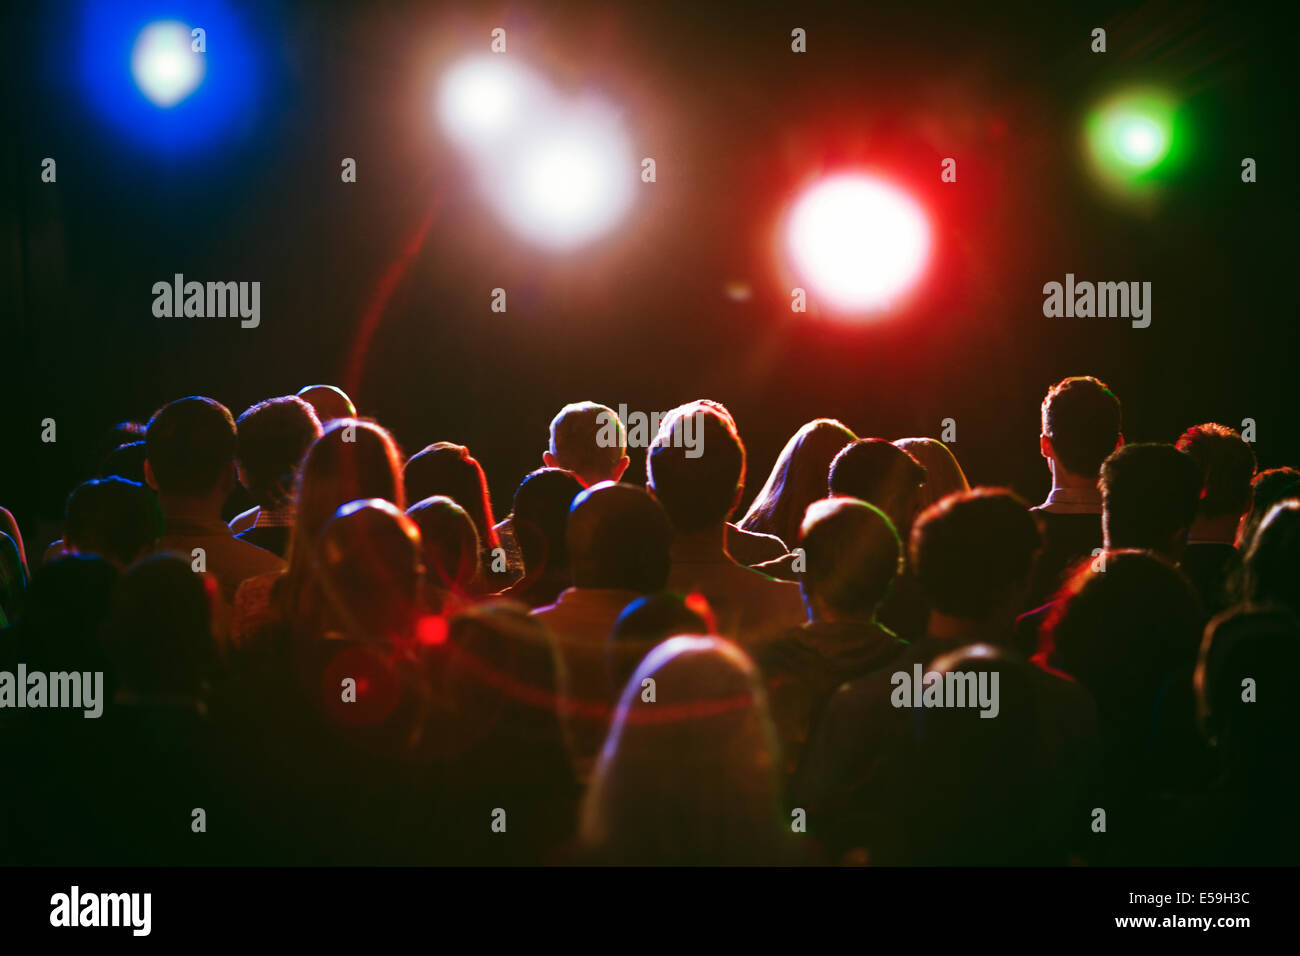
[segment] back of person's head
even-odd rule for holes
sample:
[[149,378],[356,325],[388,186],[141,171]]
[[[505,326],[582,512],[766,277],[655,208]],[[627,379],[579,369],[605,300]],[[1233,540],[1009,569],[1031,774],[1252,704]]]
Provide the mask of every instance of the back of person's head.
[[1288,499],[1275,505],[1265,517],[1253,539],[1244,559],[1245,598],[1254,603],[1276,602],[1300,613],[1300,500]]
[[121,445],[107,454],[102,463],[98,477],[119,477],[142,485],[146,484],[144,466],[147,456],[147,443],[143,439]]
[[1107,549],[1133,548],[1154,550],[1174,560],[1180,556],[1196,514],[1202,483],[1201,469],[1192,457],[1169,444],[1159,443],[1124,444],[1102,463],[1099,485],[1102,497],[1104,537]]
[[788,545],[796,541],[806,507],[814,501],[827,496],[827,479],[832,461],[841,449],[857,438],[841,421],[822,418],[806,423],[786,443],[764,485],[738,526],[747,531],[775,535]]
[[156,497],[142,485],[116,477],[89,480],[78,486],[68,498],[65,515],[65,549],[73,552],[97,554],[120,568],[124,568],[153,548],[162,535],[162,521]]
[[128,569],[120,578],[115,589],[105,642],[121,689],[139,695],[196,695],[216,660],[211,628],[212,598],[207,582],[212,580],[194,573],[187,558],[165,553],[148,556]]
[[1251,507],[1242,524],[1238,540],[1238,547],[1244,552],[1248,550],[1262,521],[1277,503],[1290,498],[1300,498],[1300,469],[1289,467],[1278,467],[1259,472],[1252,481]]
[[448,497],[464,508],[473,520],[483,547],[490,550],[499,546],[499,540],[494,528],[494,521],[487,479],[481,466],[466,447],[448,442],[437,442],[427,446],[408,460],[403,471],[408,493],[412,499],[417,500],[440,495]]
[[591,402],[566,404],[550,422],[548,450],[544,456],[547,466],[571,471],[585,486],[605,480],[619,480],[627,466],[625,426],[615,411],[603,405]]
[[799,537],[799,546],[805,554],[805,568],[800,578],[805,602],[816,617],[873,617],[876,609],[885,598],[903,562],[902,544],[894,527],[883,511],[871,504],[847,496],[815,501],[807,509]]
[[434,496],[416,502],[406,512],[419,529],[421,540],[426,582],[432,587],[467,596],[475,589],[481,573],[481,550],[477,531],[468,513],[449,497]]
[[1024,501],[1007,489],[977,488],[969,492],[950,495],[920,514],[912,530],[909,549],[911,568],[930,606],[944,615],[982,622],[997,614],[1015,613],[1024,596],[1041,543],[1040,532]]
[[671,637],[683,634],[707,635],[716,632],[716,623],[705,599],[699,593],[686,596],[670,592],[660,592],[641,597],[629,603],[620,614],[611,630],[606,653],[606,662],[612,698],[616,700],[642,660],[656,646]]
[[1151,551],[1127,549],[1107,552],[1082,565],[1064,585],[1045,623],[1042,648],[1052,664],[1074,677],[1092,692],[1105,716],[1117,719],[1146,717],[1163,681],[1180,668],[1190,668],[1198,647],[1204,615],[1194,591],[1184,575],[1166,559]]
[[102,640],[102,629],[107,617],[113,588],[119,573],[111,563],[98,555],[78,554],[59,558],[41,566],[34,573],[19,624],[18,652],[30,671],[77,670],[107,670]]
[[583,489],[583,483],[571,473],[562,469],[548,467],[532,471],[522,480],[515,493],[512,511],[512,529],[523,559],[525,574],[533,575],[547,571],[564,574],[571,566],[566,537],[568,516],[573,500]]
[[839,452],[831,464],[828,483],[830,495],[854,498],[874,504],[887,514],[896,527],[909,528],[927,478],[926,469],[907,452],[884,439],[866,438],[855,441]]
[[145,438],[146,426],[138,422],[127,420],[115,424],[108,429],[95,444],[93,454],[94,475],[102,477],[106,475],[105,468],[109,456],[124,444],[142,442]]
[[[784,862],[785,825],[780,816],[777,771],[781,763],[763,689],[754,665],[738,647],[722,638],[674,637],[652,650],[628,682],[614,716],[580,819],[580,841],[595,860],[631,864],[735,864]],[[656,702],[644,703],[641,690],[645,680],[656,682]]]
[[663,590],[671,564],[670,553],[672,530],[664,510],[643,488],[603,481],[585,490],[573,500],[567,523],[566,536],[575,585],[580,588],[621,589],[647,593]]
[[1203,482],[1198,512],[1205,518],[1231,517],[1238,518],[1250,508],[1252,481],[1257,469],[1254,452],[1237,431],[1221,424],[1206,423],[1188,428],[1179,439],[1175,447],[1191,456],[1202,470]]
[[1300,623],[1291,609],[1269,605],[1257,606],[1247,605],[1226,611],[1206,625],[1194,678],[1201,729],[1219,751],[1229,780],[1238,785],[1272,790],[1273,785],[1290,781],[1286,793],[1258,792],[1255,797],[1293,802],[1297,783],[1291,755],[1300,726],[1300,702],[1290,688],[1291,677],[1300,667]]
[[895,849],[896,834],[882,833],[879,845],[872,848],[872,863],[918,865],[1014,865],[1063,863],[1067,848],[1043,840],[1046,830],[1038,821],[1056,817],[1052,808],[1043,805],[1044,764],[1039,758],[1040,715],[1036,699],[1032,666],[1010,650],[983,643],[950,649],[926,664],[925,672],[939,674],[939,683],[965,705],[918,709],[911,727],[915,742],[914,759],[900,788],[900,805],[892,827],[905,833],[905,844]]
[[357,417],[357,411],[352,401],[341,389],[330,385],[319,384],[303,387],[296,396],[312,407],[322,425],[327,425],[337,419],[353,419]]
[[237,459],[241,481],[257,506],[271,510],[279,510],[291,501],[299,465],[308,448],[322,433],[321,424],[311,406],[298,397],[290,396],[270,399],[251,406],[237,420]]
[[323,601],[323,622],[327,630],[335,630],[360,643],[386,643],[404,641],[413,637],[422,581],[421,538],[415,523],[390,502],[382,499],[361,499],[344,504],[328,522],[315,544],[313,564]]
[[1070,473],[1088,478],[1095,477],[1102,463],[1116,448],[1122,437],[1121,404],[1114,394],[1102,381],[1090,376],[1073,376],[1065,379],[1052,386],[1043,400],[1041,408],[1041,435],[1050,443],[1051,456]]
[[970,485],[960,465],[949,447],[942,442],[934,439],[921,437],[896,440],[893,444],[913,457],[925,470],[925,482],[919,494],[918,511],[930,506],[949,494],[970,491]]
[[746,458],[744,446],[730,416],[713,403],[699,401],[680,406],[665,415],[647,453],[647,485],[663,507],[675,529],[680,532],[700,531],[722,525],[738,503],[744,483]]
[[171,402],[158,411],[149,422],[146,433],[146,474],[161,495],[191,497],[207,496],[218,490],[224,495],[233,487],[236,429],[234,420],[225,406],[209,398],[193,396]]
[[383,498],[401,509],[405,507],[407,498],[402,476],[400,451],[389,433],[376,423],[361,420],[343,419],[330,424],[308,450],[299,469],[296,518],[293,539],[307,548],[339,507],[351,501],[364,498]]

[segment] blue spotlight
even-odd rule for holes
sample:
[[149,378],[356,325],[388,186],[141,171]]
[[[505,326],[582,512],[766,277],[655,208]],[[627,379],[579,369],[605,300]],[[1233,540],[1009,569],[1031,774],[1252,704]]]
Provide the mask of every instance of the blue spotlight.
[[249,127],[258,103],[263,68],[251,31],[225,0],[86,0],[83,6],[80,39],[80,78],[91,107],[105,122],[136,145],[167,155],[186,154],[221,141]]

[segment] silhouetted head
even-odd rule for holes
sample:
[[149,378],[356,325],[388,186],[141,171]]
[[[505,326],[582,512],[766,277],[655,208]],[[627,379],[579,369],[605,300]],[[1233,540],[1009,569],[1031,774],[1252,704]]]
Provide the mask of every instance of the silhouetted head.
[[666,584],[670,565],[671,527],[662,507],[641,488],[610,482],[602,482],[585,490],[574,499],[567,522],[567,539],[575,586],[582,588],[623,589],[646,593],[662,590]]
[[617,700],[631,676],[649,651],[668,638],[683,634],[707,635],[716,632],[716,625],[706,600],[699,594],[687,596],[669,592],[660,592],[639,598],[629,603],[619,615],[610,633],[606,656],[607,671],[612,699]]
[[487,480],[482,467],[465,446],[447,442],[437,442],[429,445],[410,458],[403,471],[409,495],[416,500],[439,495],[449,497],[464,509],[473,521],[484,549],[491,550],[499,547],[499,540],[494,528],[494,520]]
[[1290,498],[1300,499],[1300,468],[1280,467],[1259,472],[1252,481],[1252,501],[1250,510],[1243,522],[1238,539],[1238,547],[1244,552],[1248,550],[1260,525],[1275,504]]
[[714,404],[701,401],[680,406],[665,415],[647,453],[647,486],[663,507],[676,531],[689,533],[722,526],[738,503],[743,489],[745,470],[745,450],[732,418]]
[[422,577],[420,533],[412,520],[384,499],[362,499],[341,506],[316,541],[313,561],[322,597],[325,626],[361,643],[389,643],[413,637]]
[[156,497],[141,485],[118,477],[88,480],[77,487],[68,498],[65,515],[64,547],[68,552],[96,554],[108,560],[121,570],[154,547],[162,534],[162,520]]
[[420,532],[426,581],[432,587],[467,596],[476,589],[481,573],[481,551],[477,532],[468,513],[451,499],[444,496],[435,496],[418,501],[407,510],[407,515],[414,521]]
[[1103,506],[1102,520],[1106,547],[1110,550],[1133,548],[1153,550],[1173,560],[1178,560],[1186,543],[1187,533],[1195,519],[1202,483],[1200,468],[1192,457],[1169,444],[1159,443],[1124,444],[1102,463],[1099,483]]
[[805,552],[805,569],[800,578],[805,602],[815,620],[874,619],[876,609],[885,598],[902,565],[902,545],[898,535],[885,513],[871,504],[847,497],[838,497],[814,502],[808,507],[799,536],[799,546]]
[[926,471],[910,454],[890,442],[877,438],[858,439],[838,453],[832,463],[829,475],[829,493],[834,496],[846,496],[871,503],[886,513],[894,525],[904,534],[911,527],[926,479]]
[[334,386],[321,384],[306,386],[298,392],[297,396],[312,407],[319,421],[325,426],[338,419],[352,419],[357,417],[356,408],[348,396],[340,389]]
[[978,488],[968,493],[951,495],[927,509],[917,519],[910,538],[910,565],[931,608],[943,614],[968,621],[985,622],[1012,618],[1022,605],[1041,540],[1040,532],[1024,501],[1006,489]]
[[59,558],[36,569],[25,600],[23,615],[19,622],[19,658],[32,671],[78,670],[91,671],[107,669],[102,639],[102,628],[107,618],[112,591],[118,577],[117,569],[108,561],[96,555],[84,554]]
[[909,454],[925,469],[926,477],[919,495],[918,512],[950,494],[969,491],[970,485],[960,465],[948,446],[937,440],[923,437],[898,439],[893,444]]
[[1213,423],[1207,423],[1188,428],[1178,440],[1176,447],[1191,456],[1199,466],[1203,476],[1203,482],[1198,509],[1199,516],[1209,519],[1224,517],[1238,519],[1249,509],[1252,489],[1252,482],[1257,468],[1255,456],[1250,444],[1242,440],[1240,433],[1226,426]]
[[256,505],[269,510],[281,509],[292,500],[299,465],[311,444],[322,435],[322,427],[312,407],[298,397],[281,397],[267,400],[251,406],[237,420],[237,459],[240,478]]
[[786,443],[765,483],[739,525],[743,530],[774,535],[790,546],[796,541],[805,510],[812,502],[826,497],[831,463],[840,450],[857,438],[842,422],[831,419],[817,419],[803,425]]
[[147,456],[147,448],[144,439],[119,446],[105,456],[99,473],[99,477],[119,477],[142,485],[146,484],[144,466]]
[[191,396],[168,403],[154,415],[147,428],[145,473],[148,483],[164,497],[224,499],[234,485],[234,459],[236,444],[236,430],[234,420],[225,406],[209,398]]
[[1295,741],[1300,731],[1300,701],[1291,689],[1292,677],[1300,666],[1300,623],[1291,609],[1275,606],[1245,606],[1227,611],[1208,624],[1201,645],[1194,681],[1202,730],[1219,751],[1228,779],[1240,788],[1254,788],[1257,800],[1280,800],[1291,813],[1297,784],[1292,755]]
[[116,585],[105,642],[121,689],[139,695],[197,695],[216,660],[211,625],[213,595],[205,578],[194,573],[187,559],[173,554],[149,555],[126,571]]
[[1244,575],[1246,599],[1254,603],[1274,602],[1288,607],[1295,611],[1300,611],[1300,500],[1289,499],[1276,504],[1264,518],[1244,558]]
[[[780,816],[778,782],[779,757],[764,692],[755,666],[737,646],[720,638],[676,637],[656,647],[637,669],[621,697],[581,814],[580,840],[594,858],[636,864],[730,864],[782,862],[786,825]],[[654,703],[643,700],[643,683],[648,680],[655,684]]]
[[1090,376],[1074,376],[1060,381],[1049,390],[1042,402],[1040,448],[1042,455],[1070,474],[1083,478],[1095,478],[1102,463],[1122,441],[1121,404],[1114,394],[1102,381]]
[[628,464],[625,427],[615,411],[605,406],[590,401],[565,405],[550,423],[548,450],[542,455],[546,466],[571,471],[585,486],[606,480],[619,481]]
[[512,512],[512,529],[523,559],[525,574],[534,575],[548,570],[557,573],[569,573],[570,561],[566,538],[568,515],[574,499],[583,489],[583,483],[570,472],[556,468],[544,468],[533,471],[523,479],[515,493]]
[[1162,682],[1180,668],[1189,669],[1195,657],[1205,614],[1189,582],[1170,562],[1149,550],[1110,551],[1082,566],[1062,589],[1044,627],[1044,648],[1055,666],[1073,676],[1094,694],[1100,709],[1114,720],[1141,720],[1148,716]]

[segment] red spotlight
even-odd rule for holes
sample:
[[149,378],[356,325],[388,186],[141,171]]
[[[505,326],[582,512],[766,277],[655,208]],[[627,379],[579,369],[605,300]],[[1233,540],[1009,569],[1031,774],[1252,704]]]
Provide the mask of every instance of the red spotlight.
[[863,174],[843,174],[820,180],[800,195],[789,212],[785,228],[785,249],[796,275],[808,286],[811,297],[840,313],[878,313],[890,307],[911,288],[924,270],[931,246],[930,226],[924,211],[910,196],[885,181]]

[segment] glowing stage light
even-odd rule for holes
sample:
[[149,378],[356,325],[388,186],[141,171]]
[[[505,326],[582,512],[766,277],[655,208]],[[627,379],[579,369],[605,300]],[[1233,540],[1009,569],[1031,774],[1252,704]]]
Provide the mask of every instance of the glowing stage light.
[[443,78],[438,94],[438,112],[448,135],[463,147],[487,146],[505,136],[524,116],[530,103],[540,91],[538,81],[521,68],[502,57],[486,55],[459,62]]
[[139,34],[132,50],[131,63],[132,74],[139,89],[153,104],[168,109],[191,94],[202,80],[206,69],[205,54],[194,52],[191,47],[191,28],[177,21],[161,21],[149,24]]
[[496,204],[507,224],[522,237],[540,245],[560,249],[576,247],[609,231],[630,207],[638,168],[621,128],[609,118],[588,111],[580,120],[552,129],[546,123],[526,137],[497,185]]
[[1139,192],[1157,183],[1172,168],[1180,148],[1181,135],[1175,106],[1169,97],[1159,91],[1140,90],[1121,93],[1103,102],[1088,116],[1085,127],[1087,149],[1094,171],[1103,182],[1120,191]]
[[924,269],[930,248],[930,227],[924,212],[910,197],[889,184],[867,175],[839,175],[816,183],[797,200],[788,218],[785,234],[787,252],[795,271],[820,301],[844,312],[869,312],[887,308],[915,283]]

